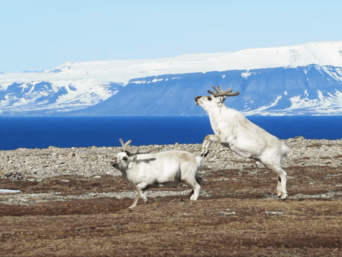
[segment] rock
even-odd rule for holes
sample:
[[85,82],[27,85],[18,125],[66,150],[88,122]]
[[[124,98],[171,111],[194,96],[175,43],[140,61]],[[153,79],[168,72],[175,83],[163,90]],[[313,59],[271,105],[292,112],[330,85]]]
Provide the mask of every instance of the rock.
[[73,152],[68,152],[70,153],[66,154],[66,159],[70,160],[71,159],[75,156],[75,153]]
[[11,177],[13,174],[13,172],[7,172],[9,173],[5,173],[4,176],[7,177]]

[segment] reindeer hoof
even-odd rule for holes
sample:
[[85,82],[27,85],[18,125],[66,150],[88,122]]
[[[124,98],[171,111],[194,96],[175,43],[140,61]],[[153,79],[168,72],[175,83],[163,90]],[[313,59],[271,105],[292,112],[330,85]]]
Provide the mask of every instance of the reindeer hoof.
[[201,157],[206,157],[209,153],[208,149],[207,151],[205,151],[201,153]]
[[287,194],[281,198],[283,199],[281,200],[286,201],[284,200],[288,199],[288,195]]

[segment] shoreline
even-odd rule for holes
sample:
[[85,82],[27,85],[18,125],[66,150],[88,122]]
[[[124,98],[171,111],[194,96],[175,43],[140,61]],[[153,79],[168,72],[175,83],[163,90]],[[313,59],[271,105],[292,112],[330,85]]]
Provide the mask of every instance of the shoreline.
[[[110,161],[121,151],[121,147],[80,147],[62,148],[51,146],[47,148],[35,149],[19,148],[15,150],[0,150],[0,178],[7,178],[11,180],[24,180],[33,181],[59,175],[75,175],[87,177],[97,176],[101,175],[120,176],[120,172],[109,165]],[[287,157],[283,158],[282,164],[284,168],[297,164],[304,166],[312,165],[336,167],[342,166],[342,139],[337,140],[315,139],[305,139],[301,136],[284,140],[279,140],[284,144],[290,147],[290,152]],[[226,169],[246,167],[262,167],[263,165],[256,161],[251,159],[242,158],[227,148],[220,145],[211,144],[209,155],[204,159],[202,168],[211,169],[226,168]],[[138,150],[156,152],[171,150],[184,150],[199,156],[201,144],[176,144],[159,145],[129,146],[129,150],[134,151]]]

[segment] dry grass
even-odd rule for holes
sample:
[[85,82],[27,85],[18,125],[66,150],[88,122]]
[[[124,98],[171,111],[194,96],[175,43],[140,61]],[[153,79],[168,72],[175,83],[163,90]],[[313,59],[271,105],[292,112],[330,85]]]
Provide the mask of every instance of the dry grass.
[[[60,202],[56,201],[25,206],[0,204],[0,256],[178,256],[339,256],[342,249],[342,203],[341,196],[330,199],[314,198],[291,199],[284,201],[274,199],[266,201],[265,196],[275,195],[276,176],[266,169],[255,169],[250,168],[242,170],[221,170],[208,172],[203,177],[206,181],[202,188],[212,195],[207,198],[202,197],[196,202],[190,202],[186,196],[149,199],[149,204],[143,205],[141,201],[135,211],[130,211],[126,208],[132,203],[131,199],[102,198],[86,200],[76,200]],[[317,167],[300,167],[286,168],[289,175],[288,186],[289,195],[315,195],[330,192],[342,191],[342,172],[341,168]],[[3,185],[19,186],[26,192],[50,192],[55,191],[71,194],[94,191],[101,192],[114,191],[115,187],[121,190],[132,190],[131,186],[121,178],[106,177],[99,180],[82,178],[60,177],[49,179],[39,183],[16,182],[12,184],[4,180],[0,181]],[[61,179],[67,179],[71,183],[61,183]],[[171,190],[185,190],[182,188],[174,188]]]

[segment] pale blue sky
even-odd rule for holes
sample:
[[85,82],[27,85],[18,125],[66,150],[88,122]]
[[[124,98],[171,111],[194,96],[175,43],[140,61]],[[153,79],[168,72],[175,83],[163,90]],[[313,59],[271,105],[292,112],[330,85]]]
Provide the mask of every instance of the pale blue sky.
[[0,0],[0,72],[20,72],[26,70],[39,70],[50,69],[68,61],[72,62],[120,59],[137,59],[171,57],[184,54],[224,52],[233,51],[249,48],[281,46],[320,41],[342,41],[342,1],[336,0],[295,0],[278,1],[240,0],[233,1],[203,0],[161,0],[157,1],[147,0],[134,1],[92,0]]

